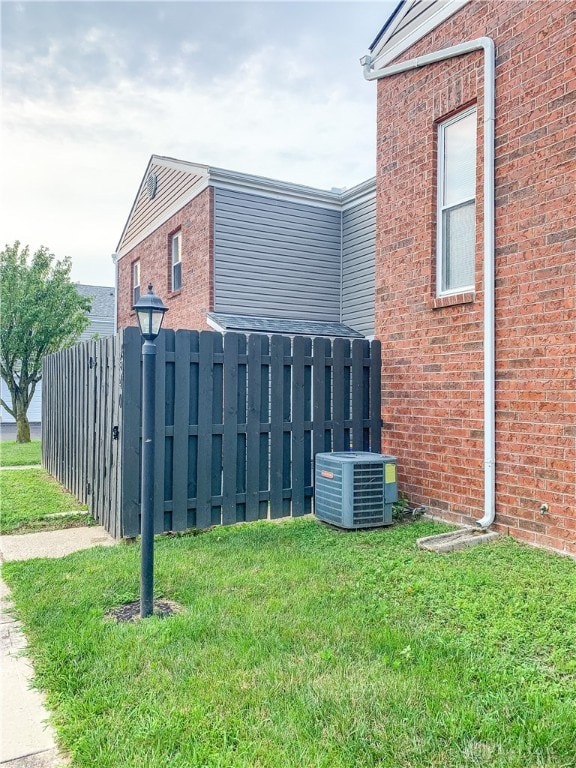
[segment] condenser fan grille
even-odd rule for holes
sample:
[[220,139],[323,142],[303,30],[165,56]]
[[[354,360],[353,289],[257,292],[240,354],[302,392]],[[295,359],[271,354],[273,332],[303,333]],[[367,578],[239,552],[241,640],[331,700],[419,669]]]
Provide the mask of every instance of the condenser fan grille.
[[351,528],[370,527],[391,524],[391,504],[396,500],[396,459],[392,457],[364,452],[346,453],[317,454],[316,459],[315,492],[315,512],[317,517],[340,527]]

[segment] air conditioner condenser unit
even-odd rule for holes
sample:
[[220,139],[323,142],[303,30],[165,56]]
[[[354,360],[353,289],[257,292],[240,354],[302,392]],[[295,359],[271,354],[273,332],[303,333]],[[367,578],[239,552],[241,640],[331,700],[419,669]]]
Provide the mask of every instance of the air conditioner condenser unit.
[[318,519],[341,528],[352,529],[382,526],[392,524],[392,505],[398,498],[396,457],[368,452],[334,452],[316,454],[315,465],[314,510]]

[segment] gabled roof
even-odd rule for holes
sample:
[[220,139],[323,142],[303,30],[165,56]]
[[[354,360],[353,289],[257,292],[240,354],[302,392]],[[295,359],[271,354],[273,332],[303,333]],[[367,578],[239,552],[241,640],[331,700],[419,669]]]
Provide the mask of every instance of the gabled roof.
[[152,154],[146,169],[116,249],[118,259],[123,256],[209,186],[245,191],[279,199],[295,201],[324,208],[342,209],[359,202],[362,198],[375,193],[375,178],[370,179],[347,190],[326,190],[260,176],[242,173]]
[[208,186],[208,167],[152,154],[148,164],[116,249],[119,258],[134,247]]
[[369,48],[373,60],[380,67],[384,66],[396,58],[407,49],[469,2],[471,0],[401,0]]
[[115,313],[115,291],[114,287],[86,285],[82,284],[76,284],[76,288],[79,294],[85,297],[93,299],[90,312],[90,317],[106,318],[113,321]]
[[240,315],[234,315],[216,312],[209,312],[207,316],[211,325],[221,331],[233,331],[243,333],[252,333],[297,335],[352,338],[364,338],[363,335],[349,326],[339,322],[314,321]]

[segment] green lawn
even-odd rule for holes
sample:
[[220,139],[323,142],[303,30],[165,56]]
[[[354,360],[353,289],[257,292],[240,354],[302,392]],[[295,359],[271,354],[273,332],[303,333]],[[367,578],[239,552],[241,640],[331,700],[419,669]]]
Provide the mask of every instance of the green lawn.
[[35,469],[5,469],[0,472],[0,502],[1,506],[0,525],[0,533],[22,533],[43,530],[51,530],[73,526],[92,524],[92,519],[88,514],[81,516],[50,518],[51,514],[82,510],[86,509],[73,495],[64,490],[62,486],[44,470]]
[[14,441],[0,441],[0,466],[12,466],[33,465],[41,463],[41,440],[35,440],[28,443],[18,443]]
[[509,539],[443,557],[416,549],[416,539],[448,528],[424,521],[371,532],[338,532],[309,519],[280,523],[257,523],[213,530],[201,535],[156,540],[156,595],[179,602],[184,611],[172,617],[122,625],[106,617],[107,611],[138,597],[139,546],[92,549],[61,559],[5,564],[4,573],[26,628],[40,686],[46,690],[61,744],[70,751],[76,768],[320,768],[468,768],[568,768],[576,765],[576,566],[572,560],[524,547]]

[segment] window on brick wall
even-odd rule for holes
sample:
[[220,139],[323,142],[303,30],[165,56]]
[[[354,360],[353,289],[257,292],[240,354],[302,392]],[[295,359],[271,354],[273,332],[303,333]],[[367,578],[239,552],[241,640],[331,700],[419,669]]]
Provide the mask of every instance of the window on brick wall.
[[474,107],[439,124],[438,143],[438,152],[437,263],[437,295],[453,294],[474,289],[476,216],[476,167],[477,163],[476,130],[477,111]]
[[177,232],[171,236],[170,242],[171,258],[171,291],[178,291],[182,286],[182,275],[181,252],[181,232]]
[[140,261],[138,260],[132,263],[132,283],[133,305],[136,304],[140,297]]

